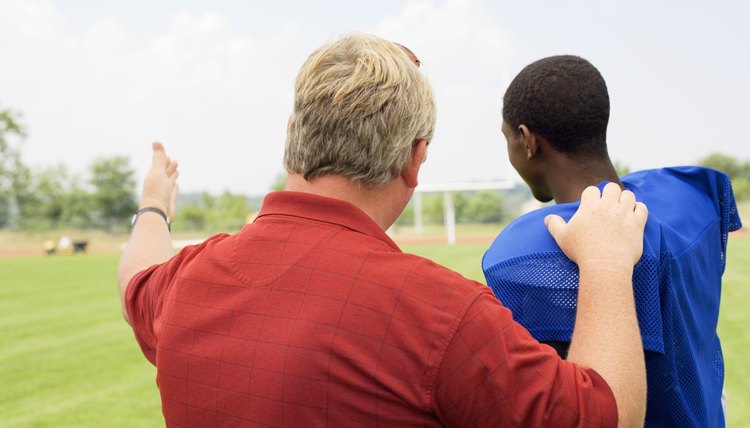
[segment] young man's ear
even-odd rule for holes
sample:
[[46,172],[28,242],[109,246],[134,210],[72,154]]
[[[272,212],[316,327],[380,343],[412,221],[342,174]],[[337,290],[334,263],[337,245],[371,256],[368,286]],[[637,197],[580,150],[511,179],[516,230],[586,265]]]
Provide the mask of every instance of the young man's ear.
[[421,166],[425,159],[426,159],[428,142],[424,139],[420,139],[415,141],[412,147],[411,153],[408,159],[407,164],[401,175],[409,188],[413,188],[417,187],[418,181],[418,174]]
[[527,159],[530,160],[537,155],[539,150],[540,142],[536,134],[531,131],[525,124],[519,125],[519,130],[522,135],[522,139]]

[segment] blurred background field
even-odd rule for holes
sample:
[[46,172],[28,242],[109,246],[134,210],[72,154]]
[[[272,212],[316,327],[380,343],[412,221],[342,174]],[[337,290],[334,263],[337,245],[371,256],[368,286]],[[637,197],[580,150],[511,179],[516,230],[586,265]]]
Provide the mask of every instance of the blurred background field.
[[[0,257],[0,380],[0,425],[4,427],[163,427],[154,369],[141,354],[129,328],[120,315],[115,282],[115,271],[119,255],[115,252],[69,255]],[[750,344],[750,312],[746,310],[750,302],[750,237],[743,233],[730,236],[728,267],[725,277],[719,330],[723,341],[726,363],[726,385],[729,401],[729,427],[750,426],[750,368],[747,363]],[[481,257],[491,238],[486,234],[484,240],[476,237],[452,246],[406,238],[401,241],[404,251],[422,255],[453,268],[473,279],[484,282],[480,266]],[[484,233],[486,229],[480,228],[475,233]]]
[[[439,97],[440,122],[419,185],[515,179],[514,188],[445,193],[424,191],[419,210],[411,202],[390,232],[406,251],[423,255],[481,281],[480,257],[502,225],[535,206],[507,159],[499,128],[501,96],[512,75],[533,60],[563,51],[582,54],[598,65],[606,77],[613,108],[607,142],[619,173],[669,164],[699,164],[725,171],[732,179],[742,215],[750,221],[750,148],[727,124],[743,124],[748,88],[748,55],[740,55],[749,26],[744,24],[750,2],[681,2],[679,6],[651,1],[647,13],[627,2],[587,2],[585,9],[554,1],[532,10],[540,22],[566,22],[566,32],[554,25],[528,26],[525,20],[510,19],[530,12],[528,3],[458,0],[375,2],[365,9],[352,2],[298,2],[294,8],[280,2],[183,2],[83,2],[52,0],[0,0],[0,44],[3,54],[0,70],[0,427],[146,427],[163,425],[152,367],[144,359],[119,311],[115,282],[117,260],[139,202],[138,189],[149,163],[148,142],[158,137],[181,164],[181,192],[171,234],[178,246],[224,231],[235,231],[254,218],[265,192],[285,187],[281,156],[295,72],[309,52],[333,36],[359,29],[404,42],[419,54]],[[731,426],[750,426],[747,284],[750,279],[750,232],[732,237],[725,281],[720,329],[725,345]],[[45,256],[45,244],[86,242],[86,253],[73,254],[61,246],[53,256]],[[454,212],[458,245],[446,245],[445,217]]]
[[[121,248],[128,239],[127,217],[110,227],[104,221],[87,228],[33,227],[23,230],[0,229],[0,415],[0,427],[163,427],[154,369],[143,357],[129,328],[120,315],[115,279],[115,272]],[[519,208],[528,196],[527,190],[520,188],[507,192],[468,192],[454,197],[458,243],[448,246],[443,221],[443,194],[426,195],[423,200],[423,224],[419,230],[415,227],[414,207],[410,204],[389,232],[405,251],[424,256],[461,272],[465,276],[484,283],[480,262],[482,255],[504,223],[520,214]],[[745,230],[731,236],[719,329],[724,345],[726,364],[726,387],[729,399],[729,427],[750,426],[750,368],[747,364],[750,344],[750,313],[745,309],[750,303],[750,234]],[[202,194],[184,200],[172,236],[177,245],[202,240],[218,230],[238,230],[259,206],[260,198],[251,199],[225,192],[217,196]],[[45,241],[56,241],[62,236],[88,243],[87,252],[78,254],[63,252],[47,256],[43,247]],[[750,200],[737,204],[743,218],[750,219]]]

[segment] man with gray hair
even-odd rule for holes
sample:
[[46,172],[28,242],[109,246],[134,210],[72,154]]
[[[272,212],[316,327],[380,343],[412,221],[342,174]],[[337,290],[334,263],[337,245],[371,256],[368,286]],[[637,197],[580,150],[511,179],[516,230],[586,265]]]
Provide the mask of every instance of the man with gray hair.
[[631,193],[613,185],[585,190],[579,212],[567,223],[557,216],[546,219],[551,234],[581,270],[577,324],[568,361],[534,340],[484,286],[425,259],[404,253],[384,232],[402,212],[414,190],[435,124],[435,109],[431,88],[412,54],[392,42],[368,35],[350,35],[316,50],[303,65],[296,80],[294,110],[290,119],[284,162],[289,175],[285,191],[268,194],[255,222],[234,235],[220,234],[173,256],[168,227],[177,191],[177,165],[157,142],[130,241],[119,265],[118,280],[124,316],[132,326],[143,353],[156,367],[166,426],[605,426],[642,424],[645,399],[645,373],[631,285],[633,266],[640,256],[646,211]]

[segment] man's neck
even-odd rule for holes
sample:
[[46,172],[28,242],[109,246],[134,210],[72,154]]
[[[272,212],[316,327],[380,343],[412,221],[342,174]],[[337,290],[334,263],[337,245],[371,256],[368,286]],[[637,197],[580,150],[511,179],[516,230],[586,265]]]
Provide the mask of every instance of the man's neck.
[[554,171],[554,179],[550,179],[550,188],[552,196],[556,203],[565,203],[578,201],[584,189],[589,186],[594,186],[604,181],[615,183],[623,187],[615,168],[609,159],[601,161],[589,161],[577,162],[574,160],[568,159],[550,171]]
[[405,196],[407,202],[411,194],[400,195],[405,191],[405,186],[397,180],[381,186],[371,187],[366,187],[352,182],[347,178],[339,176],[327,176],[316,178],[310,181],[305,180],[301,174],[289,174],[285,190],[308,193],[345,201],[355,205],[363,211],[384,230],[388,229],[398,217],[404,207],[399,205]]

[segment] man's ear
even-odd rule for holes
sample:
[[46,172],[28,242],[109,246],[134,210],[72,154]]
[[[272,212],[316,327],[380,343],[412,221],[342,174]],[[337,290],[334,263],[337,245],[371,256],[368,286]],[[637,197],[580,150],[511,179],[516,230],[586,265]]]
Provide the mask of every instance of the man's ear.
[[531,131],[525,124],[519,125],[519,130],[522,135],[522,140],[527,159],[530,160],[536,156],[539,150],[540,146],[540,142],[536,134]]
[[418,183],[418,174],[422,164],[426,158],[427,148],[427,141],[423,139],[415,141],[412,147],[411,153],[408,159],[407,164],[401,174],[402,177],[409,188],[416,188]]

